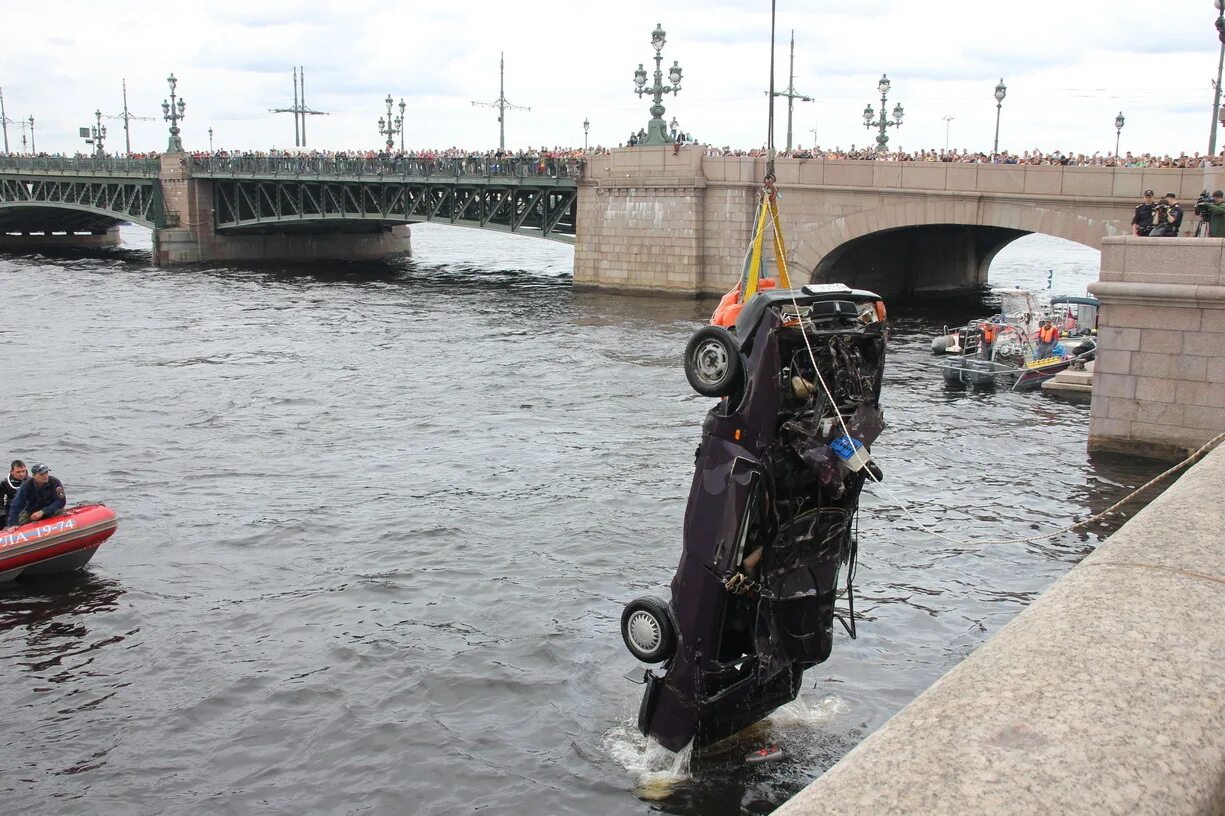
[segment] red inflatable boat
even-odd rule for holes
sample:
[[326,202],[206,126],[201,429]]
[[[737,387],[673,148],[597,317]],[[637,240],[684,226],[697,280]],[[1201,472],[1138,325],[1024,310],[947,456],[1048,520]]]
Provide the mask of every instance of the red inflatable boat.
[[48,519],[29,523],[0,532],[0,583],[13,580],[23,575],[46,575],[71,571],[84,566],[101,544],[117,530],[117,517],[115,512],[104,505],[96,504],[68,508],[61,514]]

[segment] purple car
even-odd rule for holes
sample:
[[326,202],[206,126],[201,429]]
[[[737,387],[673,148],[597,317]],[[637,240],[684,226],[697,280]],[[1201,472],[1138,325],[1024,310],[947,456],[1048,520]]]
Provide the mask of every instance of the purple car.
[[827,660],[832,646],[835,599],[844,587],[853,637],[852,579],[857,548],[855,517],[863,481],[883,478],[868,449],[885,425],[879,403],[887,338],[884,302],[876,294],[836,284],[760,292],[745,305],[732,330],[707,325],[693,335],[684,354],[688,382],[702,395],[722,398],[706,415],[684,522],[683,549],[668,602],[650,596],[626,604],[620,626],[628,650],[644,663],[661,665],[644,671],[645,690],[637,719],[640,730],[671,750],[713,743],[754,723],[797,696],[805,669]]

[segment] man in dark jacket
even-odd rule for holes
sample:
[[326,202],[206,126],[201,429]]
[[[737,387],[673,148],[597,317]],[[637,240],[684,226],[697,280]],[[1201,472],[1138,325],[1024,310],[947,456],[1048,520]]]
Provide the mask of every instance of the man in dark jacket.
[[10,466],[10,473],[4,479],[0,479],[0,525],[6,524],[9,509],[11,502],[28,475],[27,468],[24,462],[20,460],[13,460]]
[[65,491],[60,480],[50,475],[48,466],[41,464],[36,464],[30,469],[31,475],[20,487],[10,505],[7,522],[10,527],[41,520],[57,515],[66,505]]
[[1136,206],[1134,215],[1131,224],[1133,228],[1133,234],[1137,236],[1148,237],[1153,227],[1154,205],[1153,190],[1149,189],[1144,191],[1144,197],[1142,202]]

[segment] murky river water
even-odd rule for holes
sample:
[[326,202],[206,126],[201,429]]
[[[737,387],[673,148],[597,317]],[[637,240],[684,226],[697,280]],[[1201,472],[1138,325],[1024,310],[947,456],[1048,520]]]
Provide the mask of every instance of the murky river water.
[[[0,587],[0,799],[9,813],[273,813],[722,814],[766,812],[804,785],[1000,627],[1096,545],[1105,531],[1025,545],[987,544],[1097,512],[1157,471],[1152,465],[1086,458],[1087,406],[1038,395],[945,390],[928,351],[932,331],[982,308],[896,308],[884,401],[890,425],[874,449],[890,487],[925,525],[975,545],[953,544],[917,527],[887,496],[864,490],[857,641],[838,635],[831,661],[807,673],[804,696],[726,752],[672,773],[670,756],[647,752],[633,725],[640,690],[621,676],[634,665],[617,634],[622,603],[647,591],[665,596],[676,560],[699,423],[710,403],[687,388],[679,357],[689,332],[708,317],[712,304],[572,292],[570,249],[553,243],[418,226],[412,263],[308,269],[151,269],[147,233],[124,232],[135,249],[103,257],[0,256],[0,290],[4,304],[0,456],[48,462],[74,500],[104,501],[119,510],[121,529],[79,576]],[[1054,268],[1056,291],[1079,295],[1096,275],[1097,253],[1032,237],[997,258],[993,280],[1042,287]],[[768,738],[786,749],[784,762],[747,768],[740,758]]]

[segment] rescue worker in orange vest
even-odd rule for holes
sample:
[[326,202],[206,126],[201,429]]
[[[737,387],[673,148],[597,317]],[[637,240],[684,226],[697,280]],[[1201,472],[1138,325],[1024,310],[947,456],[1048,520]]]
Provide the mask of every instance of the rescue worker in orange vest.
[[1043,319],[1039,325],[1035,354],[1035,359],[1044,359],[1053,355],[1054,346],[1059,342],[1060,332],[1049,320]]
[[991,360],[993,345],[998,335],[998,328],[994,322],[988,321],[984,321],[979,325],[980,339],[979,350],[981,359]]

